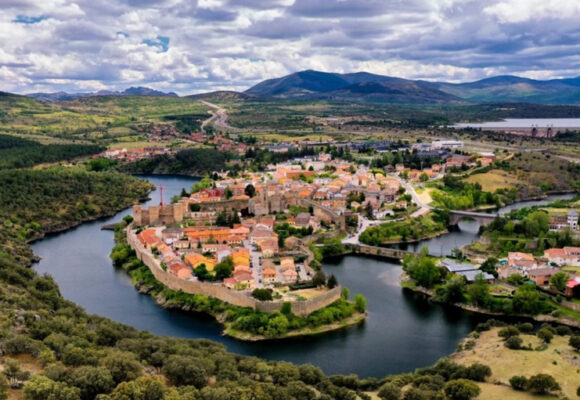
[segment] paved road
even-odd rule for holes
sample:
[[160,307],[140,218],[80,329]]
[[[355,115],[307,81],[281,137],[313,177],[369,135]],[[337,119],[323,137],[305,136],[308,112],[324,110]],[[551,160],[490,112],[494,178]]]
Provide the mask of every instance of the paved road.
[[354,235],[349,236],[343,239],[342,242],[344,244],[360,244],[359,240],[360,234],[365,231],[368,227],[385,223],[394,222],[395,220],[388,221],[380,220],[370,220],[363,216],[359,214],[359,223],[358,228]]
[[213,108],[216,111],[212,111],[212,116],[206,120],[202,124],[201,128],[205,133],[205,126],[211,123],[217,128],[224,130],[234,131],[238,128],[233,127],[227,123],[228,116],[225,109],[215,104],[205,101],[200,101],[209,107]]
[[412,196],[412,200],[419,208],[418,210],[412,213],[409,217],[414,218],[424,215],[435,208],[423,202],[420,197],[416,192],[412,185],[402,178],[395,174],[390,174],[394,179],[398,180],[401,185],[405,188],[407,194],[409,194]]

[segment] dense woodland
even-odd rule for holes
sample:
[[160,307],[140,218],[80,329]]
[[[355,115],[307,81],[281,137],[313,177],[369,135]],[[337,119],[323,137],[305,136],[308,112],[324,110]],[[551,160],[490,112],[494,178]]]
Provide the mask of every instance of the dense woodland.
[[120,168],[123,172],[143,174],[172,174],[195,175],[204,175],[205,173],[222,170],[226,167],[227,156],[225,153],[211,149],[188,149],[177,152],[175,155],[160,155],[150,159],[146,159],[124,165]]
[[38,164],[47,163],[52,163],[67,160],[72,160],[76,158],[99,153],[106,149],[105,147],[94,145],[56,144],[42,145],[40,143],[7,135],[0,135],[0,169],[20,168],[31,167]]

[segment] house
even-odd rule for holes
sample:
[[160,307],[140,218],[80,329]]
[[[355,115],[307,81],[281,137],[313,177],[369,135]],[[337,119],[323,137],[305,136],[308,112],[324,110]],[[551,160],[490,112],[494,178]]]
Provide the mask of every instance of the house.
[[298,273],[297,273],[295,268],[290,269],[284,270],[282,274],[287,282],[296,282],[298,278]]
[[460,271],[456,273],[459,275],[464,276],[467,282],[470,283],[475,281],[475,280],[478,276],[482,276],[487,282],[492,282],[495,278],[494,276],[488,273],[480,271],[476,269],[473,270],[464,271]]
[[286,270],[291,269],[295,269],[295,265],[294,260],[292,257],[285,257],[280,260],[280,267],[283,271]]
[[447,258],[440,262],[440,265],[446,269],[447,271],[455,273],[465,271],[475,270],[476,266],[472,264],[466,264],[457,262],[454,260]]
[[566,296],[578,298],[580,298],[580,277],[578,276],[574,278],[569,280],[566,286],[565,292]]
[[207,271],[213,271],[216,264],[216,260],[196,253],[188,253],[184,258],[185,263],[194,269],[204,263]]
[[256,244],[259,246],[262,253],[262,256],[266,258],[270,258],[274,256],[278,253],[279,249],[278,243],[278,239],[270,238],[272,239],[265,239],[259,240]]
[[263,277],[263,282],[266,283],[274,283],[276,280],[277,273],[275,269],[267,268],[268,269],[264,269],[262,273]]
[[544,251],[544,257],[551,263],[553,263],[559,266],[580,266],[580,247],[565,247],[563,248],[555,248],[549,249]]
[[536,262],[532,254],[519,252],[509,252],[508,255],[508,266],[521,270],[526,270],[538,267],[537,266]]
[[549,281],[552,275],[559,271],[555,268],[550,268],[538,268],[529,270],[527,275],[530,280],[534,282],[538,286],[549,286]]

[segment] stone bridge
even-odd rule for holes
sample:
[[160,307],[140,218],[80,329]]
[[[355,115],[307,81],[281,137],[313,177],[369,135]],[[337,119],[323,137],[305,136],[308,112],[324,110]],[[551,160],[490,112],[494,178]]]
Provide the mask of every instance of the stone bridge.
[[386,258],[391,259],[401,260],[407,255],[417,255],[417,253],[412,252],[398,249],[373,246],[358,244],[349,244],[345,246],[353,251],[353,253],[357,254],[361,254],[374,256]]
[[498,215],[494,213],[484,213],[471,211],[467,211],[451,210],[449,216],[449,225],[457,225],[461,219],[466,218],[472,219],[478,222],[482,226],[486,226],[490,224]]

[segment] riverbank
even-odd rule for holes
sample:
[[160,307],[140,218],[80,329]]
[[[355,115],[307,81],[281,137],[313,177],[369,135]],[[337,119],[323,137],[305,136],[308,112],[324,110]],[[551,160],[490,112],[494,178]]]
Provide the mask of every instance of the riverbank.
[[277,340],[298,337],[303,337],[319,335],[325,333],[349,328],[353,326],[360,325],[367,319],[367,313],[356,312],[353,315],[341,321],[314,328],[306,328],[300,329],[275,337],[269,337],[237,330],[232,328],[231,324],[224,324],[225,328],[224,333],[236,339],[250,342],[270,340]]
[[[493,312],[487,309],[473,305],[459,302],[454,302],[445,304],[471,312],[492,317],[502,317],[509,318],[526,319],[541,323],[554,323],[580,329],[580,321],[575,319],[558,317],[550,315],[511,314]],[[415,284],[415,283],[407,274],[403,272],[400,277],[400,283],[403,289],[422,294],[428,297],[433,302],[436,294],[435,290],[426,288]]]
[[[202,282],[185,281],[170,277],[160,267],[149,262],[135,254],[135,241],[131,239],[132,247],[127,242],[125,224],[119,224],[114,235],[118,243],[110,253],[115,265],[125,270],[132,279],[132,283],[140,293],[150,295],[160,307],[190,312],[201,312],[212,316],[223,328],[222,334],[241,340],[253,341],[312,335],[324,333],[360,323],[367,316],[357,303],[347,300],[348,295],[341,295],[341,287],[336,287],[313,299],[286,303],[261,302],[240,292],[225,288],[219,285]],[[192,286],[193,292],[185,290],[184,285]],[[175,280],[175,285],[167,286]]]

